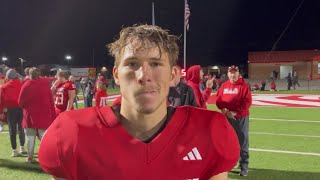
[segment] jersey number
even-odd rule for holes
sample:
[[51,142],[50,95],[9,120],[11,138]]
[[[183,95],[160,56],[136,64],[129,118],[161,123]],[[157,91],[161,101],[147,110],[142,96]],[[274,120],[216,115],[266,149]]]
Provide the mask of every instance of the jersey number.
[[55,104],[58,105],[62,105],[63,103],[63,101],[64,97],[63,92],[57,92],[56,95],[56,99]]

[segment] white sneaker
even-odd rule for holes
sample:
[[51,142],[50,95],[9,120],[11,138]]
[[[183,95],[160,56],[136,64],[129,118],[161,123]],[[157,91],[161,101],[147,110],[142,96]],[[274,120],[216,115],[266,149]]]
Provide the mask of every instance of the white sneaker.
[[12,157],[18,157],[20,155],[18,151],[15,149],[12,151]]
[[20,154],[26,154],[27,152],[24,148],[24,146],[20,146]]

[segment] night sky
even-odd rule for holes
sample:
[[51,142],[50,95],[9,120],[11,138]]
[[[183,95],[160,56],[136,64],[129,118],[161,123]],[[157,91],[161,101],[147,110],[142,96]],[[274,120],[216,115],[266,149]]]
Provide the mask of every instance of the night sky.
[[[19,65],[19,57],[26,59],[26,66],[31,65],[62,63],[66,64],[64,56],[69,53],[73,58],[71,64],[75,66],[92,66],[93,52],[94,48],[95,66],[113,66],[113,60],[106,51],[105,45],[111,42],[118,33],[122,26],[126,26],[138,23],[146,23],[151,24],[151,1],[143,0],[55,0],[48,1],[38,0],[0,0],[0,56],[7,56],[9,65]],[[247,52],[252,51],[269,51],[284,29],[302,0],[189,0],[191,12],[190,23],[190,30],[187,35],[187,48],[188,65],[199,64],[204,65],[229,64],[245,64],[247,60]],[[319,0],[305,0],[304,3],[276,48],[276,50],[289,50],[318,49],[320,45],[320,21]],[[155,6],[156,24],[170,30],[173,34],[181,35],[180,52],[181,60],[183,49],[184,0],[155,0]]]

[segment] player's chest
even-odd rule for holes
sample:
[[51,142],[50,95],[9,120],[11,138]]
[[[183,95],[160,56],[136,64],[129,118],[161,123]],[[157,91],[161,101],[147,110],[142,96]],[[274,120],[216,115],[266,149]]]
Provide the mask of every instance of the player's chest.
[[89,165],[85,162],[90,162],[90,168],[87,173],[92,177],[96,177],[98,179],[107,175],[112,179],[196,179],[204,176],[207,169],[214,161],[213,151],[208,139],[205,137],[190,136],[189,138],[178,138],[161,145],[154,143],[145,144],[134,140],[127,142],[115,137],[112,140],[107,138],[105,144],[101,140],[98,146],[92,141],[81,145],[81,151],[78,155],[77,169],[80,170]]

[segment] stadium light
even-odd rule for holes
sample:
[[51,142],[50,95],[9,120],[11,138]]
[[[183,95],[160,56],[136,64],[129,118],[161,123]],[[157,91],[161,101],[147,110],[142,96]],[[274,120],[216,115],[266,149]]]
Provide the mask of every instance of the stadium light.
[[4,56],[2,57],[2,61],[4,61],[4,62],[8,60],[8,58]]
[[65,58],[67,61],[71,60],[73,58],[69,55],[66,55]]

